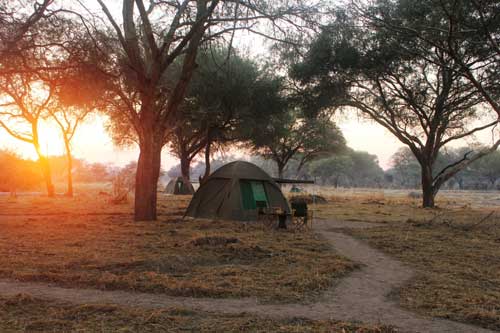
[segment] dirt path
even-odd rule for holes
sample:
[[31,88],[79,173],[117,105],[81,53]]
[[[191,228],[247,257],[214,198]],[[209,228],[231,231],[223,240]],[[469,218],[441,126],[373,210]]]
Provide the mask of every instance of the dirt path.
[[389,300],[386,296],[394,289],[399,287],[414,275],[412,270],[360,241],[335,230],[339,228],[372,227],[376,224],[357,222],[347,222],[341,223],[318,221],[315,226],[316,231],[329,240],[338,253],[362,264],[362,268],[354,272],[344,279],[333,289],[326,292],[316,304],[283,304],[277,305],[259,304],[257,300],[252,298],[238,299],[219,299],[175,297],[123,291],[105,291],[89,289],[68,289],[40,283],[28,283],[0,280],[0,294],[7,296],[22,293],[30,294],[35,297],[79,304],[106,303],[147,308],[184,307],[212,312],[229,313],[247,313],[278,318],[300,317],[319,320],[332,319],[351,321],[359,321],[367,323],[392,325],[409,332],[478,332],[493,332],[476,327],[445,320],[423,317],[400,308],[396,302]]

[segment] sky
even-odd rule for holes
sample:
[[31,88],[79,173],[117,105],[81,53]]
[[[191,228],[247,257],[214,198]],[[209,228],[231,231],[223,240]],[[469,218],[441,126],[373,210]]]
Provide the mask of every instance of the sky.
[[339,119],[338,124],[347,142],[348,146],[356,150],[368,152],[377,156],[381,167],[385,170],[391,168],[391,156],[399,149],[403,146],[391,133],[381,126],[371,121],[360,119],[356,116],[352,116],[347,119]]
[[[73,144],[73,152],[75,157],[84,159],[90,162],[101,162],[121,166],[137,159],[139,153],[137,147],[125,148],[115,147],[105,128],[105,119],[101,116],[95,116],[78,129]],[[349,119],[339,119],[339,125],[345,136],[349,146],[357,150],[367,151],[378,156],[382,167],[386,168],[390,167],[390,157],[401,145],[384,129],[378,125],[364,120],[358,120],[356,116]],[[60,155],[64,153],[63,143],[57,127],[42,122],[41,127],[41,143],[43,154]],[[12,150],[27,158],[35,159],[36,155],[33,147],[29,144],[21,142],[9,136],[4,130],[0,128],[0,147]],[[164,149],[162,160],[162,165],[165,170],[177,164],[177,160]],[[228,154],[242,155],[240,151],[233,151]]]
[[[114,146],[112,141],[105,128],[106,117],[100,116],[94,116],[77,130],[72,146],[74,156],[92,163],[99,162],[119,166],[123,166],[132,161],[136,161],[140,152],[137,147],[123,148]],[[346,139],[348,146],[356,150],[368,152],[377,156],[381,166],[384,170],[391,168],[391,156],[400,148],[405,146],[383,127],[372,121],[358,117],[355,113],[335,116],[334,120],[338,125]],[[60,155],[64,154],[63,142],[56,126],[41,122],[40,130],[42,153],[52,155]],[[21,142],[11,137],[0,127],[0,149],[9,149],[14,151],[26,158],[36,159],[36,154],[32,145]],[[475,142],[491,143],[491,132],[486,130],[468,141],[458,141],[451,147],[458,147]],[[169,154],[165,147],[162,157],[162,166],[165,171],[178,163],[177,159]],[[242,151],[235,150],[227,152],[227,155],[244,156]]]
[[[90,162],[99,162],[121,166],[137,159],[139,153],[137,147],[133,147],[126,149],[114,146],[104,127],[106,119],[102,116],[94,116],[78,130],[73,142],[73,152],[75,157],[84,159]],[[359,119],[356,115],[352,114],[348,116],[344,115],[335,119],[346,139],[348,146],[354,149],[368,152],[377,155],[381,168],[388,169],[391,165],[391,156],[403,145],[391,134],[381,126],[371,121]],[[53,155],[59,155],[64,154],[63,143],[60,137],[58,128],[42,122],[40,131],[43,153]],[[255,57],[266,57],[266,42],[261,38],[242,33],[236,38],[240,47],[250,51],[251,55]],[[27,158],[36,158],[35,151],[31,145],[17,141],[9,136],[4,130],[0,128],[0,148],[5,148],[13,150]],[[168,149],[164,149],[162,160],[162,167],[167,170],[177,164],[177,160],[168,154]],[[118,2],[108,2],[115,17],[119,21],[120,14]],[[483,142],[489,142],[488,133],[484,133],[477,138]],[[99,10],[93,1],[88,3],[91,10]],[[238,156],[244,155],[239,150],[228,153]],[[457,146],[465,144],[465,142],[458,142]]]
[[[75,157],[84,159],[90,162],[98,162],[122,166],[137,159],[139,151],[136,147],[126,148],[115,147],[104,126],[106,119],[100,116],[95,116],[79,128],[74,139],[73,152]],[[355,149],[369,152],[378,156],[381,166],[385,169],[390,167],[391,156],[402,146],[388,131],[375,123],[364,120],[360,120],[356,117],[342,117],[338,122],[349,146]],[[41,123],[41,143],[43,154],[60,155],[64,153],[63,143],[57,128],[46,123]],[[26,158],[36,159],[35,151],[32,146],[11,138],[4,130],[0,129],[0,148],[5,148],[15,151]],[[162,160],[162,167],[167,170],[178,163],[175,157],[168,154],[168,149],[164,149]],[[241,151],[233,151],[228,154],[242,155]]]

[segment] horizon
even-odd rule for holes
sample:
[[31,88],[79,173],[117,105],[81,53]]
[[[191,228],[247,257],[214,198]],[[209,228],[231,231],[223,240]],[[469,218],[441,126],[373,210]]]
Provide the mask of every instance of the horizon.
[[[99,115],[94,115],[82,125],[76,132],[73,145],[73,157],[92,163],[100,163],[109,164],[120,168],[131,162],[137,161],[139,150],[136,146],[128,147],[118,147],[114,145],[110,136],[105,127],[105,116]],[[377,156],[381,168],[386,171],[392,167],[392,157],[400,148],[406,146],[393,137],[388,130],[372,121],[358,117],[354,112],[350,112],[346,116],[345,112],[336,116],[335,122],[341,130],[349,147],[357,151],[364,151]],[[43,154],[50,156],[61,156],[65,154],[63,144],[58,128],[43,121],[41,125],[41,143]],[[33,146],[13,138],[4,130],[0,128],[0,149],[12,150],[24,158],[37,160]],[[455,148],[476,143],[487,143],[491,138],[487,130],[475,136],[474,141],[461,140],[450,146]],[[162,155],[162,169],[167,170],[179,163],[178,159],[168,152],[168,148],[164,148]],[[230,155],[243,155],[244,151],[234,148],[229,150]],[[199,161],[199,156],[192,161]]]
[[[120,167],[137,160],[139,150],[136,146],[128,147],[119,147],[114,145],[110,136],[105,129],[104,125],[105,121],[102,116],[94,116],[94,118],[81,125],[75,136],[75,144],[73,144],[73,157],[92,163],[105,163]],[[349,147],[358,151],[365,151],[378,156],[379,164],[385,171],[391,167],[391,156],[403,145],[396,140],[392,139],[390,133],[380,126],[369,122],[353,120],[345,120],[337,123],[346,138]],[[41,145],[44,154],[48,156],[64,156],[63,143],[58,130],[44,123],[41,127]],[[0,131],[0,148],[12,150],[24,158],[36,160],[37,156],[31,144],[21,142],[9,136],[4,131]],[[168,148],[164,148],[162,155],[162,168],[167,170],[178,164],[178,159],[168,152]],[[382,137],[385,142],[382,146],[370,144],[372,136]],[[242,156],[244,152],[237,148],[229,149],[229,155]]]

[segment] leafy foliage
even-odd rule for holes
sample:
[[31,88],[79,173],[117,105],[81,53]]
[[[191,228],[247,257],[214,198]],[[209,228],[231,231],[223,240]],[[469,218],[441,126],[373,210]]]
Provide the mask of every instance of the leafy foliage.
[[42,180],[42,176],[39,170],[39,167],[37,163],[33,161],[23,159],[13,152],[5,150],[0,150],[0,192],[10,192],[14,194],[19,190],[31,190],[38,189]]
[[247,145],[254,152],[268,159],[272,159],[276,164],[278,168],[278,175],[281,177],[286,166],[292,158],[300,156],[300,161],[298,167],[298,172],[307,163],[321,156],[341,151],[345,146],[345,140],[341,132],[335,124],[327,117],[323,117],[311,118],[306,116],[300,106],[294,106],[290,98],[284,98],[277,94],[267,100],[280,111],[275,113],[269,118],[268,122],[255,127]]
[[441,150],[452,142],[472,135],[477,132],[494,126],[498,121],[487,117],[479,106],[484,102],[484,97],[473,83],[463,75],[459,61],[420,39],[404,33],[396,33],[388,27],[405,25],[409,31],[416,22],[437,26],[443,21],[427,0],[418,4],[404,0],[393,2],[381,0],[368,4],[357,4],[339,13],[333,23],[325,28],[313,44],[302,62],[294,66],[292,74],[320,100],[327,99],[330,107],[354,107],[385,128],[410,149],[421,167],[421,179],[423,194],[423,206],[434,207],[434,198],[441,186],[473,161],[495,150],[500,144],[500,139],[486,150],[479,151],[446,165],[437,173],[433,172]]
[[259,99],[259,92],[269,85],[268,79],[255,63],[236,54],[234,50],[207,50],[199,53],[197,60],[198,67],[193,76],[188,89],[187,95],[180,107],[176,127],[168,137],[170,151],[181,160],[183,173],[188,172],[191,161],[204,150],[209,157],[217,150],[223,150],[230,144],[242,139],[256,120],[261,118],[260,111],[255,105]]
[[329,185],[349,187],[378,187],[383,185],[384,173],[378,163],[377,157],[366,152],[350,150],[343,154],[333,156],[312,162],[309,168],[312,175],[318,178],[322,184]]

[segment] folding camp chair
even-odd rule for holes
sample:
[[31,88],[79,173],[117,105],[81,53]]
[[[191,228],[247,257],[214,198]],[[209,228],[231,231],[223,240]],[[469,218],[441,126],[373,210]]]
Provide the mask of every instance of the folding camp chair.
[[292,214],[292,228],[299,230],[306,229],[312,227],[312,211],[308,209],[307,202],[291,202]]
[[256,201],[256,206],[258,215],[258,219],[262,224],[264,227],[268,227],[273,224],[272,223],[272,218],[270,215],[271,211],[270,210],[267,206],[267,202],[263,201]]
[[259,207],[258,210],[258,219],[262,224],[263,228],[268,229],[282,228],[286,229],[286,221],[287,213],[280,207]]

